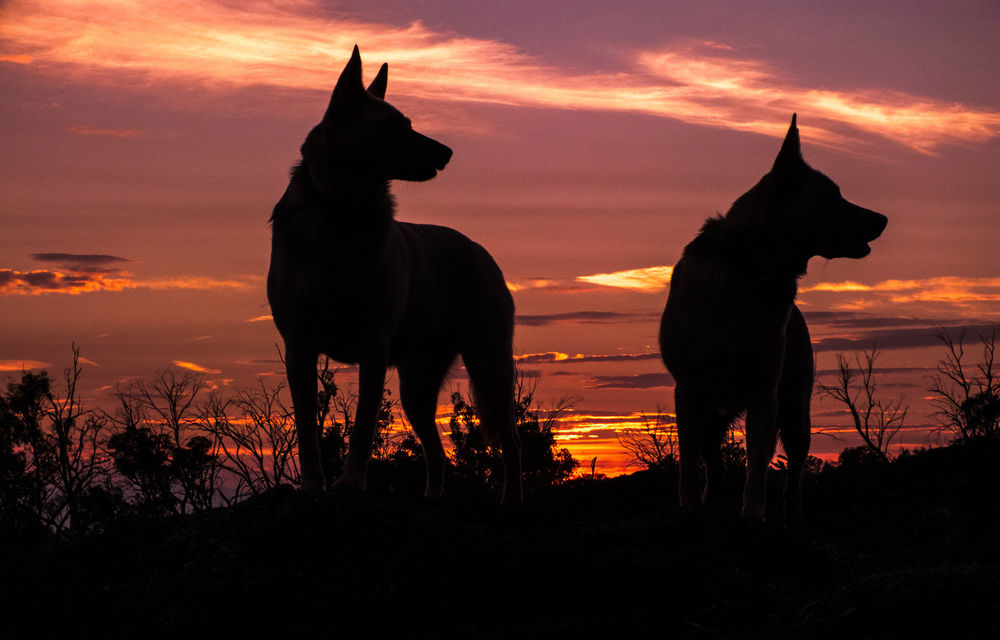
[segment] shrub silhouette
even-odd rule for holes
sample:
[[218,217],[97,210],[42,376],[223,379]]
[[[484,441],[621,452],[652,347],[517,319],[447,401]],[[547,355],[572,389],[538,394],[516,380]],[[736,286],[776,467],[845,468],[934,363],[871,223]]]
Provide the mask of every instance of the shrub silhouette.
[[79,364],[79,350],[74,344],[72,363],[64,372],[64,385],[55,386],[45,370],[37,374],[24,371],[19,382],[9,381],[6,393],[0,394],[0,499],[0,530],[5,533],[49,532],[81,534],[92,528],[101,528],[101,515],[88,511],[101,503],[119,502],[120,495],[111,484],[110,465],[102,447],[109,425],[103,416],[83,408],[77,386],[83,371]]
[[[523,480],[528,488],[561,483],[570,478],[579,464],[565,447],[557,450],[553,430],[559,419],[576,402],[575,398],[565,397],[558,401],[543,419],[539,414],[544,410],[534,404],[536,383],[527,381],[519,371],[515,387],[515,423],[521,446]],[[503,483],[503,460],[499,448],[488,442],[480,426],[476,407],[462,396],[460,391],[452,393],[452,416],[449,423],[450,437],[453,444],[451,458],[456,476],[499,491]]]

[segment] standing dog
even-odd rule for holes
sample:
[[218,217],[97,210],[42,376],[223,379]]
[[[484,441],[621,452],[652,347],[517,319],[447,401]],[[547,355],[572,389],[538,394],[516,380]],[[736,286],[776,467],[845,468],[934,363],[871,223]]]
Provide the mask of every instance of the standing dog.
[[[793,516],[798,513],[800,473],[809,448],[811,426],[809,410],[814,371],[812,348],[806,324],[795,303],[797,279],[805,273],[812,256],[862,258],[870,252],[869,242],[878,237],[887,225],[887,217],[845,201],[834,181],[808,166],[802,159],[795,115],[772,170],[736,201],[726,215],[707,220],[697,237],[687,246],[673,272],[659,337],[663,362],[676,380],[675,399],[680,460],[680,505],[696,506],[715,497],[723,471],[720,448],[732,420],[746,412],[747,475],[741,511],[746,518],[764,520],[766,474],[779,433],[789,462],[784,504]],[[702,491],[699,460],[705,463],[705,485]]]
[[272,253],[267,288],[274,321],[284,341],[287,375],[293,400],[303,487],[315,490],[324,488],[317,433],[317,359],[321,352],[340,362],[360,364],[357,413],[344,470],[335,483],[363,490],[387,367],[398,367],[401,404],[423,447],[427,468],[426,496],[441,496],[445,457],[435,420],[439,387],[457,355],[461,354],[469,375],[483,427],[501,442],[505,470],[504,503],[518,503],[522,498],[519,445],[513,421],[513,302],[500,269],[485,249],[451,228],[396,222],[389,180],[427,181],[446,165],[453,153],[448,147],[413,130],[410,121],[384,100],[388,65],[383,65],[367,91],[362,83],[360,55],[357,46],[338,81],[323,119],[308,135],[301,149],[302,160],[292,171],[290,184],[272,212]]

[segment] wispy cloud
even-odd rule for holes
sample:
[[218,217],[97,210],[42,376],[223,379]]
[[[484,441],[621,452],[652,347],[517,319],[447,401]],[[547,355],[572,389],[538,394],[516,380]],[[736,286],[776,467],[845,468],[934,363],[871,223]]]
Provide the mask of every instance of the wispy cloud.
[[576,277],[578,281],[604,286],[628,289],[652,293],[663,291],[668,284],[674,267],[664,265],[626,270],[615,272],[581,276]]
[[116,256],[104,254],[76,254],[52,252],[50,253],[33,253],[30,257],[36,261],[53,263],[73,272],[102,273],[106,274],[119,271],[114,265],[130,262],[129,260]]
[[179,277],[151,279],[134,281],[130,284],[130,288],[161,290],[171,289],[202,290],[228,289],[237,290],[250,290],[257,286],[261,279],[257,276],[245,276],[241,279],[222,279],[199,276],[183,276]]
[[673,270],[672,266],[660,265],[613,272],[577,276],[571,280],[558,278],[528,278],[513,282],[507,282],[507,286],[512,292],[531,291],[544,291],[548,293],[575,293],[599,290],[603,288],[625,289],[649,293],[660,293],[667,287]]
[[121,291],[129,289],[165,290],[170,289],[205,290],[223,289],[248,290],[260,284],[261,276],[246,276],[239,279],[220,279],[202,276],[187,276],[168,278],[136,279],[127,271],[120,269],[119,265],[130,262],[127,258],[104,254],[78,254],[51,252],[31,253],[33,260],[57,265],[61,269],[37,269],[26,271],[11,269],[0,269],[0,295],[36,295],[53,293],[78,294],[102,291]]
[[646,320],[659,320],[660,313],[641,313],[594,311],[577,311],[560,313],[536,315],[516,315],[516,322],[521,325],[528,326],[544,326],[559,323],[604,324],[629,321]]
[[143,131],[138,129],[116,128],[98,128],[82,125],[68,127],[70,131],[76,134],[90,136],[103,136],[119,138],[136,138],[143,136]]
[[618,376],[612,375],[600,375],[594,376],[585,381],[586,388],[591,389],[645,389],[674,386],[674,378],[668,373],[644,373]]
[[1000,277],[970,277],[940,276],[926,279],[893,279],[881,281],[870,285],[851,281],[837,282],[823,282],[800,289],[801,294],[832,295],[836,297],[842,295],[851,296],[847,302],[832,304],[836,309],[854,310],[877,306],[907,304],[927,308],[948,308],[959,310],[967,315],[971,312],[985,318],[1000,317],[995,303],[1000,300]]
[[207,368],[191,362],[177,360],[173,360],[173,364],[178,367],[198,373],[217,374],[221,373],[221,370]]
[[46,369],[52,366],[48,363],[34,360],[15,360],[8,359],[6,360],[0,360],[0,372],[18,372],[39,369]]
[[535,277],[531,278],[526,278],[516,282],[510,281],[505,282],[510,292],[535,291],[544,291],[548,293],[574,293],[583,291],[589,288],[576,282],[563,280],[558,278],[548,278]]
[[33,57],[29,55],[22,55],[12,54],[10,55],[0,55],[0,61],[11,62],[17,64],[23,64],[25,65],[33,63]]
[[242,280],[229,279],[229,280],[206,277],[185,277],[138,280],[133,279],[127,274],[112,276],[100,273],[65,273],[60,271],[44,270],[21,271],[10,269],[0,269],[0,295],[35,295],[61,293],[75,295],[100,291],[115,292],[132,289],[166,290],[171,289],[202,290],[228,289],[239,290],[250,290],[256,286],[256,279],[248,277]]
[[[883,136],[923,152],[929,152],[939,145],[960,141],[984,141],[1000,135],[1000,112],[898,92],[861,88],[836,91],[797,85],[762,61],[738,57],[733,50],[718,52],[717,47],[693,46],[641,53],[640,62],[648,71],[679,85],[679,92],[702,110],[700,118],[707,124],[781,135],[784,131],[782,118],[794,111],[804,114],[802,130],[805,136],[832,144],[841,143],[850,133],[844,126]],[[716,49],[716,53],[708,53],[705,49]]]
[[659,353],[621,354],[577,354],[573,355],[554,351],[548,352],[523,354],[515,356],[515,360],[524,363],[536,364],[557,363],[564,364],[571,363],[627,361],[656,359],[660,357]]
[[94,71],[137,72],[155,80],[199,81],[209,88],[258,85],[327,90],[354,43],[363,43],[365,58],[373,62],[390,61],[393,69],[393,93],[448,102],[484,102],[508,105],[642,113],[694,123],[782,136],[791,111],[799,111],[806,137],[831,145],[845,144],[860,131],[885,137],[926,153],[945,143],[986,141],[1000,135],[1000,112],[932,98],[855,86],[834,90],[799,84],[762,60],[746,57],[726,43],[677,42],[653,50],[621,52],[636,62],[615,72],[580,74],[546,65],[509,44],[435,31],[417,22],[405,27],[352,20],[327,12],[315,1],[238,4],[207,0],[179,0],[170,4],[103,0],[12,0],[2,9],[4,59],[56,72],[92,76]]
[[42,270],[20,271],[9,269],[0,269],[0,295],[35,295],[53,293],[79,294],[97,291],[120,291],[128,287],[130,283],[129,279],[108,277],[98,274],[69,274],[57,271]]
[[[813,348],[815,352],[832,351],[839,351],[843,352],[858,351],[876,346],[882,350],[904,349],[937,346],[941,345],[937,326],[929,326],[921,328],[886,329],[866,331],[854,336],[824,338],[813,342]],[[944,327],[954,335],[964,332],[971,336],[990,335],[996,325],[986,324],[969,324],[964,325]]]

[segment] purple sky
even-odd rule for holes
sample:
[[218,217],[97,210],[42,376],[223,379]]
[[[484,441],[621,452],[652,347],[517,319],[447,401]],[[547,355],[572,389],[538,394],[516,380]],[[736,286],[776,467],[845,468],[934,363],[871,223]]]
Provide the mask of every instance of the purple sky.
[[[639,412],[672,407],[670,381],[657,355],[656,334],[669,271],[706,217],[725,210],[770,167],[793,110],[798,113],[805,159],[839,183],[847,199],[888,215],[890,225],[864,261],[814,259],[800,285],[821,372],[835,368],[835,355],[880,343],[883,392],[906,397],[912,426],[933,424],[925,379],[942,352],[930,334],[936,325],[985,327],[1000,321],[1000,261],[997,257],[1000,144],[1000,7],[990,2],[746,3],[578,2],[328,2],[236,3],[190,0],[171,3],[12,1],[0,5],[0,368],[15,376],[22,366],[63,369],[75,340],[85,358],[85,391],[101,403],[114,383],[184,364],[199,367],[220,387],[250,385],[258,374],[281,378],[263,287],[268,261],[270,209],[282,192],[306,131],[322,116],[330,90],[356,42],[369,79],[383,60],[390,63],[388,99],[414,120],[414,126],[455,149],[449,168],[429,184],[395,184],[399,219],[451,225],[490,249],[513,289],[520,318],[514,345],[520,354],[566,354],[524,358],[523,367],[539,374],[539,399],[576,394],[576,439],[566,440],[580,459],[599,455],[599,468],[615,473],[623,464],[612,430],[633,425]],[[846,424],[833,405],[818,398],[813,421],[826,427]],[[845,443],[817,437],[817,453],[836,453]],[[903,443],[925,444],[926,430],[914,429]]]

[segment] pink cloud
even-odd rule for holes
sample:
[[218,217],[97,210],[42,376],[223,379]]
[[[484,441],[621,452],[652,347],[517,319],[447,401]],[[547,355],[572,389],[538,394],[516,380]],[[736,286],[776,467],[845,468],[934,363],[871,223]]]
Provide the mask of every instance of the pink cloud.
[[93,77],[96,70],[134,72],[154,81],[200,82],[208,90],[261,85],[327,91],[354,44],[363,43],[365,59],[372,62],[391,61],[393,93],[443,102],[475,102],[530,107],[641,113],[692,123],[783,136],[791,112],[800,112],[803,135],[822,144],[853,147],[859,132],[887,138],[926,154],[945,143],[989,141],[1000,134],[1000,112],[932,98],[863,87],[820,88],[797,82],[760,60],[744,56],[724,42],[675,42],[656,49],[627,52],[634,64],[612,72],[582,74],[546,65],[508,43],[434,31],[418,21],[404,27],[353,20],[321,11],[319,2],[255,3],[250,11],[235,4],[205,0],[181,0],[171,3],[110,2],[106,0],[19,0],[6,6],[3,42],[13,58],[30,59],[50,72]]

